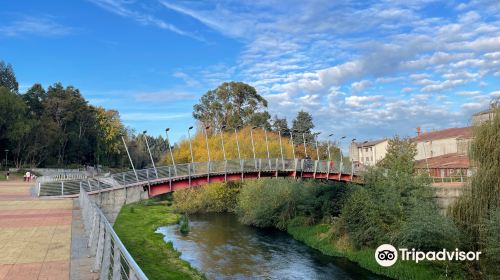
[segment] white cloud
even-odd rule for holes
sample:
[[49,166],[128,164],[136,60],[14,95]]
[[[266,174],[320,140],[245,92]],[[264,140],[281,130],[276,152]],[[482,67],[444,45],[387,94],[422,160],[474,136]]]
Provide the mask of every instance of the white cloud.
[[36,17],[26,16],[21,19],[12,22],[3,26],[0,26],[0,36],[8,36],[10,37],[26,35],[32,35],[49,37],[54,36],[60,36],[67,35],[71,33],[73,29],[55,22],[53,18],[48,16]]
[[350,96],[345,98],[345,104],[354,107],[360,107],[364,105],[367,105],[372,104],[375,102],[383,100],[383,96],[379,95],[376,95],[372,96]]
[[173,74],[174,77],[182,79],[185,83],[188,86],[192,87],[199,86],[200,84],[198,81],[187,74],[183,72],[179,71],[178,71]]
[[500,91],[494,91],[489,94],[489,95],[494,98],[500,98]]
[[461,107],[462,109],[469,110],[478,110],[482,108],[482,104],[481,103],[477,103],[472,102],[468,103],[464,103]]
[[481,91],[459,91],[461,92],[457,92],[456,95],[461,96],[473,96],[481,94]]
[[372,85],[372,82],[368,80],[363,80],[361,81],[352,83],[351,86],[352,91],[357,92],[361,92]]
[[457,80],[446,80],[438,84],[428,85],[422,88],[421,91],[425,92],[442,91],[450,89],[466,83],[466,80],[459,79]]
[[111,0],[87,0],[106,10],[120,16],[133,19],[139,23],[145,25],[150,25],[158,27],[158,28],[171,31],[180,35],[189,37],[201,41],[205,41],[204,38],[194,33],[185,31],[172,24],[161,19],[151,14],[144,12],[135,10],[129,7],[127,7],[135,2],[133,1]]

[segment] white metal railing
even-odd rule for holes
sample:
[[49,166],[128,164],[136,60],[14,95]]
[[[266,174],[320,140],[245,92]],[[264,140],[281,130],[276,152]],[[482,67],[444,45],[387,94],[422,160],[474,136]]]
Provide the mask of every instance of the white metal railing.
[[96,256],[92,271],[101,273],[99,279],[110,279],[117,280],[121,279],[140,280],[148,280],[146,276],[129,253],[113,229],[113,228],[101,210],[90,198],[85,190],[81,188],[79,194],[79,201],[84,225],[88,240],[87,246],[90,250],[92,256]]
[[271,158],[272,159],[263,158],[265,159],[249,159],[203,162],[199,162],[157,167],[138,170],[136,172],[130,171],[114,174],[107,177],[102,177],[86,178],[83,180],[77,180],[45,182],[37,183],[38,196],[52,196],[75,195],[79,193],[80,187],[89,192],[110,188],[118,188],[155,183],[171,182],[176,180],[196,178],[202,176],[224,175],[241,173],[243,178],[243,173],[254,172],[296,172],[299,176],[305,172],[328,174],[332,173],[339,174],[354,175],[358,172],[350,163],[344,164],[338,160],[329,161],[325,160],[297,159],[296,160]]

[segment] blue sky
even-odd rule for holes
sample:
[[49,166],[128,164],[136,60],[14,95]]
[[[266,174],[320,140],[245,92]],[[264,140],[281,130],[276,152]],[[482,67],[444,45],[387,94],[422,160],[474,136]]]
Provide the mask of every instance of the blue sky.
[[38,81],[46,87],[58,81],[77,87],[92,104],[117,109],[125,123],[139,131],[145,129],[157,136],[170,126],[175,139],[186,134],[186,128],[194,123],[191,115],[192,107],[203,93],[225,81],[244,81],[254,86],[269,102],[269,113],[292,120],[298,110],[303,109],[312,113],[317,131],[361,139],[372,139],[396,135],[414,135],[417,125],[426,130],[468,125],[472,113],[486,108],[491,99],[500,96],[500,1],[443,1],[421,0],[391,1],[181,1],[153,0],[23,1],[3,1],[0,11],[0,59],[13,64],[22,92]]

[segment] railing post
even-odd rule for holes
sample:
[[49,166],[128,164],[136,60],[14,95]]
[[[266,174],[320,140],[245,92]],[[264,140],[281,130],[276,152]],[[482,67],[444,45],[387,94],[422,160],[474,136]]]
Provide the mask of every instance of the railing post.
[[210,183],[210,161],[208,161],[207,164],[207,183]]
[[172,167],[168,166],[168,170],[169,182],[169,186],[171,192],[172,190],[172,181],[171,172],[171,168]]
[[126,184],[125,177],[125,173],[123,173],[122,176],[123,185],[125,186]]
[[224,181],[227,182],[227,160],[224,160]]
[[111,247],[111,238],[108,227],[105,227],[105,235],[103,251],[103,258],[100,273],[100,278],[98,279],[109,279],[110,259],[111,253],[110,255]]
[[258,178],[261,178],[261,171],[262,167],[261,169],[262,165],[262,159],[259,158],[258,163]]
[[297,173],[298,163],[298,159],[294,159],[294,177],[297,178]]
[[313,177],[315,180],[317,171],[318,163],[319,163],[318,160],[315,160],[314,163],[314,170]]
[[189,187],[191,187],[191,165],[192,164],[188,163],[188,173],[189,183]]
[[245,179],[244,178],[244,160],[242,159],[240,159],[241,176],[241,180]]
[[105,234],[104,223],[101,218],[100,220],[99,218],[99,234],[97,248],[95,257],[95,261],[93,269],[94,273],[100,270],[102,262],[104,241]]
[[121,253],[118,246],[115,239],[114,241],[113,239],[113,263],[112,280],[120,280],[121,278]]
[[61,181],[61,196],[65,195],[64,194],[64,181]]

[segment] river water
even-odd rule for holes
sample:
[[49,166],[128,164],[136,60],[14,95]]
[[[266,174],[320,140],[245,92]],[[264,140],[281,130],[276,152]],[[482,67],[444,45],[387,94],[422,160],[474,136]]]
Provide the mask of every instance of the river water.
[[204,214],[190,216],[190,233],[185,236],[180,233],[177,225],[173,225],[159,228],[157,232],[162,233],[166,242],[170,241],[177,250],[181,252],[181,258],[189,262],[194,267],[205,274],[210,279],[349,279],[385,279],[368,271],[345,259],[327,256],[295,240],[285,232],[268,229],[261,229],[244,225],[238,222],[236,216],[231,214]]

